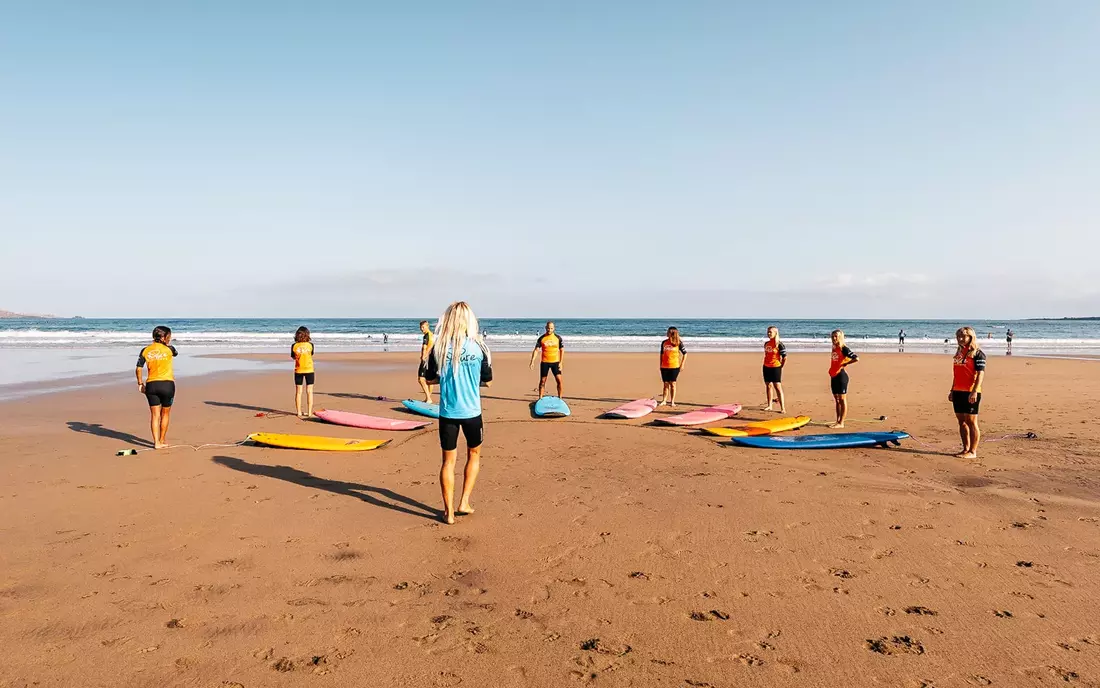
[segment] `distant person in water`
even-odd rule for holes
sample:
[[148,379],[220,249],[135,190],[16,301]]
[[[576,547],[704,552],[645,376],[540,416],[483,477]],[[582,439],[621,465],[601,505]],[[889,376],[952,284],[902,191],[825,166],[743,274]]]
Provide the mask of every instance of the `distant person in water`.
[[[300,326],[295,333],[295,341],[291,349],[291,358],[294,362],[295,402],[296,413],[299,418],[313,417],[315,375],[314,360],[315,348],[311,340],[311,335],[308,327]],[[302,415],[302,405],[303,387],[307,401],[307,413]]]
[[529,367],[533,369],[536,359],[541,355],[540,374],[537,392],[540,399],[545,395],[545,388],[548,375],[552,372],[555,379],[557,394],[559,398],[563,396],[563,383],[562,370],[564,355],[564,346],[561,337],[556,334],[554,322],[548,321],[545,326],[545,333],[540,336],[533,349]]
[[[439,434],[442,457],[440,480],[444,508],[443,521],[448,524],[455,523],[455,516],[473,513],[470,497],[479,473],[481,450],[484,432],[480,391],[480,385],[490,386],[492,381],[491,354],[479,335],[478,322],[467,302],[455,302],[450,305],[438,321],[435,341],[429,356],[426,377],[429,383],[438,383],[440,397]],[[458,437],[460,430],[466,439],[467,455],[462,492],[457,510],[454,505],[454,487]]]
[[976,458],[981,434],[978,422],[978,416],[981,399],[981,388],[986,368],[986,356],[980,349],[974,330],[970,327],[962,327],[955,333],[958,346],[953,362],[953,382],[949,397],[958,421],[962,449],[955,457],[969,459]]
[[429,404],[433,403],[431,392],[431,388],[426,379],[428,359],[434,343],[434,336],[430,328],[428,321],[424,320],[419,323],[420,331],[422,335],[422,342],[417,377],[418,383],[424,395],[424,401]]
[[845,345],[845,336],[843,330],[834,330],[831,334],[832,344],[833,346],[829,371],[831,391],[834,397],[836,413],[836,422],[829,427],[836,428],[844,428],[848,409],[846,398],[849,382],[849,377],[845,367],[858,362],[858,356]]
[[677,381],[685,361],[687,352],[676,327],[668,327],[666,339],[662,343],[660,349],[660,369],[663,386],[661,406],[669,405],[675,407]]
[[766,404],[762,410],[772,411],[773,399],[779,403],[779,413],[785,412],[785,400],[782,385],[782,372],[787,358],[786,349],[780,338],[778,327],[772,326],[767,329],[768,339],[764,346],[763,375],[766,394]]
[[[156,326],[152,332],[153,342],[142,349],[137,359],[136,368],[136,375],[139,392],[145,394],[150,410],[150,425],[154,449],[166,448],[171,411],[174,402],[175,390],[173,360],[178,354],[177,350],[171,345],[172,335],[171,329],[165,326]],[[143,381],[142,373],[144,367],[148,367],[148,374]]]
[[1007,349],[1011,349],[1013,341],[1014,336],[1014,332],[1009,328],[1006,333],[1006,339]]

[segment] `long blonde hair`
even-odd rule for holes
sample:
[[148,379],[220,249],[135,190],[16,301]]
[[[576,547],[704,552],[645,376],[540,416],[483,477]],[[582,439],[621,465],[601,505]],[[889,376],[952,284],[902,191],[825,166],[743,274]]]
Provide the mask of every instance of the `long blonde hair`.
[[432,353],[435,357],[438,367],[442,368],[448,348],[452,351],[452,369],[457,370],[459,364],[464,343],[467,338],[472,339],[480,347],[491,362],[491,354],[480,337],[478,320],[469,305],[464,300],[450,304],[438,321],[435,331],[435,340]]
[[778,327],[774,326],[770,326],[767,328],[767,332],[774,330],[775,332],[775,341],[777,345],[780,343],[780,335]]
[[667,337],[670,343],[674,346],[679,346],[681,342],[681,337],[680,339],[678,328],[674,327],[669,327]]
[[842,348],[845,346],[845,336],[842,330],[837,329],[837,330],[832,331],[831,336],[836,336],[837,341],[836,345]]
[[[964,356],[973,357],[980,349],[980,344],[974,329],[969,326],[959,328],[956,332],[956,340],[961,335],[968,336],[970,340],[969,347]],[[956,352],[956,357],[963,353],[963,347],[959,345]]]

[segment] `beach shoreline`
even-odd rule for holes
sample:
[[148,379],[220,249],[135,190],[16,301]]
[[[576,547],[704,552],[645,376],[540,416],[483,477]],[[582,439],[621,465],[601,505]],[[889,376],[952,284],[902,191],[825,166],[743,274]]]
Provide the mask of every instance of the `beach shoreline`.
[[[115,457],[118,449],[144,449],[148,432],[147,404],[136,392],[103,386],[0,403],[0,640],[7,648],[0,686],[315,685],[622,685],[802,686],[965,685],[980,676],[996,685],[1046,686],[1062,672],[1086,686],[1100,681],[1100,631],[1095,620],[1100,529],[1099,383],[1092,362],[1016,357],[991,360],[981,416],[987,439],[976,462],[952,458],[958,439],[946,393],[952,377],[948,358],[912,355],[868,356],[851,370],[852,430],[907,430],[915,437],[900,448],[797,452],[742,449],[690,430],[598,418],[602,410],[660,391],[655,355],[567,353],[564,371],[572,417],[555,420],[532,419],[535,377],[525,353],[495,353],[495,383],[485,394],[486,442],[474,513],[450,527],[440,524],[436,428],[400,434],[359,430],[293,418],[291,368],[181,379],[169,443],[194,446]],[[394,400],[416,396],[414,353],[318,355],[317,406],[397,418],[410,418]],[[779,416],[757,410],[763,399],[759,354],[689,354],[679,388],[683,408],[737,401],[746,408],[721,426]],[[784,379],[791,414],[830,420],[826,354],[803,354],[790,358]],[[258,431],[392,439],[384,449],[349,456],[238,445]]]

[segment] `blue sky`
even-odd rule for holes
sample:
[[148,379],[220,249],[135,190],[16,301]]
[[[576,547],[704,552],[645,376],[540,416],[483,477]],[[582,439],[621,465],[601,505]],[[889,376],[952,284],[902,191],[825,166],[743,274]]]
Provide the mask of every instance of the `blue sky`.
[[0,224],[4,248],[0,308],[93,316],[387,316],[434,311],[453,298],[472,298],[482,315],[792,317],[1011,317],[1100,314],[1100,192],[1100,3],[1082,1],[867,2],[674,2],[147,3],[38,2],[6,5],[0,17]]

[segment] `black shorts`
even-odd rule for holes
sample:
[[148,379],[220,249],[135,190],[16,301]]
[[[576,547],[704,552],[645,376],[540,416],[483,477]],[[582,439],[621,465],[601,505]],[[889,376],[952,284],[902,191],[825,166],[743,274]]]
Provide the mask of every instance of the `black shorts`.
[[466,440],[467,447],[471,449],[479,447],[483,441],[483,419],[481,415],[473,418],[465,419],[457,419],[439,418],[439,435],[441,448],[445,451],[457,450],[458,438],[460,428]]
[[952,391],[952,402],[955,414],[978,415],[981,399],[981,393],[978,393],[976,402],[972,403],[969,400],[970,392],[964,391]]
[[304,384],[309,385],[315,385],[315,375],[314,371],[309,373],[294,373],[295,386],[300,386]]
[[426,361],[421,361],[418,368],[418,374],[417,372],[418,379],[426,379],[427,374],[428,366]]
[[663,382],[668,383],[676,382],[681,368],[661,368],[661,377]]
[[763,376],[765,383],[781,383],[782,379],[782,366],[775,367],[763,366]]
[[540,365],[540,377],[545,378],[547,377],[548,373],[552,373],[556,376],[561,376],[560,362],[542,362]]
[[849,381],[849,376],[845,370],[841,370],[837,375],[831,378],[831,390],[834,395],[842,395],[847,394]]
[[153,381],[145,384],[145,394],[150,407],[160,406],[165,408],[173,406],[175,391],[175,385],[174,381]]

